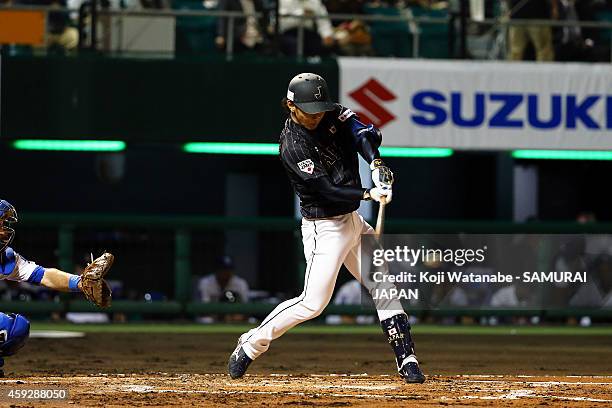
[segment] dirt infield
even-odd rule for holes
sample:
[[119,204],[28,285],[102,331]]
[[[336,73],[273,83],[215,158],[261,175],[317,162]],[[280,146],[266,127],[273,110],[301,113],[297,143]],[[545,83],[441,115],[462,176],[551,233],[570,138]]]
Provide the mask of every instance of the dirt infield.
[[[289,334],[275,342],[267,354],[253,363],[248,375],[242,380],[231,380],[225,373],[227,357],[232,350],[237,336],[233,334],[162,334],[88,333],[84,338],[66,339],[32,339],[22,353],[7,360],[6,378],[0,380],[1,406],[29,407],[34,406],[274,406],[412,406],[435,405],[504,406],[612,406],[612,341],[609,336],[579,336],[417,335],[417,350],[429,380],[423,385],[406,385],[396,375],[391,351],[381,335],[366,334],[336,335]],[[49,401],[9,399],[6,395],[9,389],[46,389],[63,388],[69,391],[69,399]]]
[[558,405],[565,406],[609,406],[612,402],[612,377],[564,377],[458,376],[432,376],[424,385],[406,385],[394,376],[344,375],[249,375],[238,381],[221,374],[177,374],[160,373],[144,375],[102,375],[59,377],[37,377],[27,378],[12,386],[16,389],[38,388],[43,389],[62,388],[69,389],[69,398],[64,401],[36,401],[37,405],[66,407],[71,406],[179,406],[184,405],[207,406],[372,406],[383,407],[437,405],[508,406]]

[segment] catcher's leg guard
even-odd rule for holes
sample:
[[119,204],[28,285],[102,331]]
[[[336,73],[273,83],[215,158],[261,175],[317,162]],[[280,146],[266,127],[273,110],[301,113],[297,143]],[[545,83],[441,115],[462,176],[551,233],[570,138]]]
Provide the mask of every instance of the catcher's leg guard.
[[380,322],[384,333],[396,356],[396,361],[399,374],[407,383],[424,383],[425,377],[421,371],[414,351],[414,344],[411,337],[410,330],[410,325],[405,314],[401,313]]

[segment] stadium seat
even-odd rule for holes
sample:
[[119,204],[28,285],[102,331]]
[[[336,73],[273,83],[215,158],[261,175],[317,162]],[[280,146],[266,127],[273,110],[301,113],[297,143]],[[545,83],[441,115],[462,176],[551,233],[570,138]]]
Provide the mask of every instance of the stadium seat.
[[[421,39],[419,52],[419,56],[425,58],[449,58],[448,47],[448,32],[449,28],[448,24],[420,24],[421,34]],[[419,7],[413,7],[412,12],[415,17],[445,18],[449,13],[445,10],[430,10]]]
[[[373,47],[377,56],[412,57],[412,37],[405,22],[393,22],[373,21],[368,23],[370,24],[373,41]],[[365,5],[364,10],[365,14],[392,16],[399,16],[400,12],[397,8],[389,7]]]
[[[197,17],[187,16],[178,16],[176,23],[176,32],[175,49],[176,55],[187,55],[210,54],[217,52],[214,41],[216,34],[216,17],[208,16]],[[205,8],[202,1],[186,0],[172,0],[172,8],[176,10],[215,10],[211,8]]]
[[[413,56],[413,36],[406,22],[380,22],[374,21],[370,23],[373,39],[373,46],[378,56],[389,56],[409,58]],[[448,58],[448,24],[420,24],[421,35],[420,40],[419,57],[432,58]],[[399,16],[400,10],[393,7],[375,7],[367,5],[363,7],[366,14],[376,15]],[[411,7],[410,10],[415,17],[446,17],[447,11],[442,10],[430,10],[420,7]]]
[[[596,16],[598,21],[607,22],[612,22],[612,10],[608,10],[606,11],[602,11],[598,12]],[[612,29],[602,29],[600,34],[602,40],[610,40],[612,37]]]

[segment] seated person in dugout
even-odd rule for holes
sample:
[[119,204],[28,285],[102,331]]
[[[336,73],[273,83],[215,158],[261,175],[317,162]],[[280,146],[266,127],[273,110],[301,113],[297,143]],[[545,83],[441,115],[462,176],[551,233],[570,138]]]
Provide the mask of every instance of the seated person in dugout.
[[225,255],[216,260],[215,273],[202,277],[198,283],[199,301],[206,303],[216,302],[245,303],[249,301],[249,286],[246,280],[236,275],[233,259],[229,256]]

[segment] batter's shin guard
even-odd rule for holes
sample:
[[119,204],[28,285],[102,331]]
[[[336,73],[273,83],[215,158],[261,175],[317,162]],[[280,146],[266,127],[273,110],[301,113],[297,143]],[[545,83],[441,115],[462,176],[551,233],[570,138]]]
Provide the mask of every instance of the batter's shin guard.
[[398,371],[400,375],[406,382],[413,383],[421,383],[426,380],[420,369],[415,355],[413,342],[410,331],[411,328],[406,315],[402,313],[381,321],[381,325],[384,333],[395,354]]

